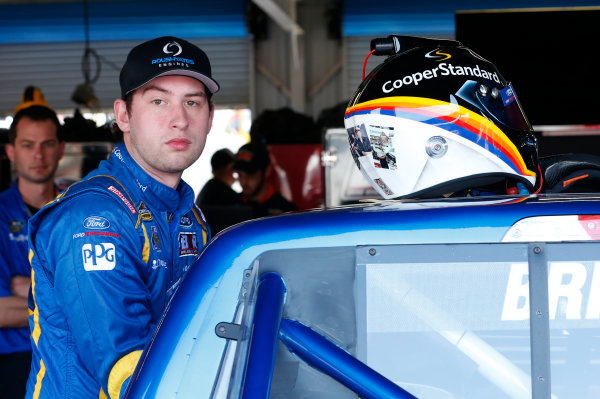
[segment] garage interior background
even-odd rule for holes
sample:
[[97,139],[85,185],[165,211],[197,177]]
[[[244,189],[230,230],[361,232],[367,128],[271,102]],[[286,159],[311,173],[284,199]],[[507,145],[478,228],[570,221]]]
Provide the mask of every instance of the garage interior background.
[[[197,44],[207,52],[212,62],[214,76],[223,89],[215,97],[216,106],[229,122],[215,128],[242,132],[232,143],[235,148],[248,139],[249,122],[265,111],[287,109],[311,119],[317,131],[332,123],[343,126],[341,107],[359,85],[363,63],[371,38],[393,34],[403,34],[456,39],[456,11],[540,8],[586,7],[586,12],[598,12],[599,1],[480,1],[464,0],[453,2],[434,0],[418,2],[338,0],[277,0],[113,1],[49,1],[39,0],[20,1],[0,0],[0,119],[8,119],[19,101],[24,88],[30,84],[40,87],[51,105],[72,123],[76,122],[76,110],[87,117],[93,112],[111,118],[113,99],[119,96],[118,73],[129,49],[141,41],[163,35],[179,36]],[[577,24],[557,22],[552,26],[533,14],[517,27],[509,21],[484,28],[481,35],[494,32],[510,41],[519,36],[529,46],[546,45],[556,37],[565,37],[566,43],[578,28],[589,29],[589,40],[585,40],[586,54],[574,60],[564,55],[565,48],[553,48],[535,64],[522,66],[540,71],[560,59],[568,58],[575,72],[594,67],[593,55],[599,50],[600,27],[586,19]],[[575,114],[568,124],[548,125],[542,121],[537,128],[545,135],[543,150],[549,154],[557,151],[588,152],[597,149],[600,119],[600,111],[597,120],[578,120]],[[538,85],[555,89],[557,103],[563,102],[561,82],[570,72],[540,81]],[[92,88],[99,103],[91,105],[85,96],[76,103],[71,96],[82,83]],[[86,138],[83,127],[94,122],[79,119],[78,137],[70,137],[70,141],[98,140],[93,135]],[[578,88],[582,94],[598,93],[596,79]],[[600,110],[598,96],[585,96],[592,108]],[[369,57],[367,72],[383,60],[377,57]],[[286,141],[295,129],[280,129],[281,141]],[[526,39],[534,31],[541,32],[537,44]],[[489,57],[508,79],[498,60]],[[306,138],[289,138],[290,142],[301,141]],[[519,94],[518,82],[514,82]]]

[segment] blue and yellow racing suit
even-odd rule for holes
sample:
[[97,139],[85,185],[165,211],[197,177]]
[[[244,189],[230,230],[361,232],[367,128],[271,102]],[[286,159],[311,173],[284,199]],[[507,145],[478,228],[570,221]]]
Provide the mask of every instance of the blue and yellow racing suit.
[[33,348],[32,368],[27,386],[27,398],[117,398],[124,394],[128,381],[168,302],[186,272],[210,238],[210,232],[200,211],[194,204],[194,191],[182,180],[176,191],[154,180],[134,162],[123,143],[119,143],[107,161],[102,161],[98,168],[80,181],[72,185],[29,220],[30,257],[32,268],[32,294],[29,299],[31,340]]

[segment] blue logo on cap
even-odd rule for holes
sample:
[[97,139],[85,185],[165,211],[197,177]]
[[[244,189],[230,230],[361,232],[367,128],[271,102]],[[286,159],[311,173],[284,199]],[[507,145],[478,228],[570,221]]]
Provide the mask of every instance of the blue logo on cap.
[[189,64],[194,65],[194,61],[186,58],[176,57],[167,57],[163,58],[159,58],[152,60],[152,64],[160,63],[175,62],[180,62]]

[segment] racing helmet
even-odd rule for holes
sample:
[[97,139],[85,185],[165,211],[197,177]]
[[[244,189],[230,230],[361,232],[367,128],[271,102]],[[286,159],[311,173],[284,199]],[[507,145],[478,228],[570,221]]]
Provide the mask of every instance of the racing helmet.
[[539,168],[537,152],[537,138],[523,111],[512,85],[503,78],[495,66],[457,41],[395,35],[371,41],[371,55],[390,55],[368,75],[359,86],[347,107],[344,120],[353,157],[361,172],[383,198],[430,198],[490,186],[507,185],[509,193],[529,193],[541,184],[537,181]]

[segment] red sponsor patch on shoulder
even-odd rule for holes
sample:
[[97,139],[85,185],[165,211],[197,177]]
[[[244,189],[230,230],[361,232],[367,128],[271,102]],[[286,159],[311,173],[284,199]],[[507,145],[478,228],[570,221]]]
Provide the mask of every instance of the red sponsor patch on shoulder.
[[111,186],[108,187],[108,190],[113,193],[118,197],[120,198],[123,203],[127,206],[131,213],[132,214],[136,214],[136,210],[131,203],[118,189],[111,185]]

